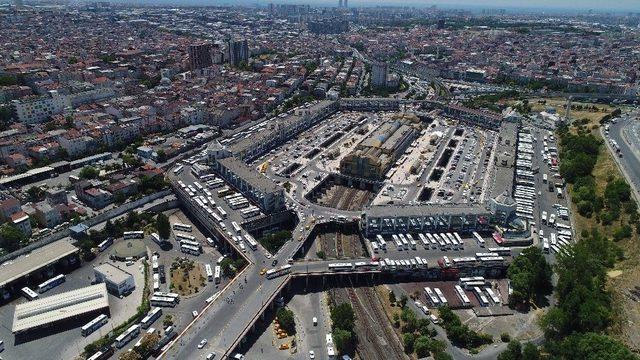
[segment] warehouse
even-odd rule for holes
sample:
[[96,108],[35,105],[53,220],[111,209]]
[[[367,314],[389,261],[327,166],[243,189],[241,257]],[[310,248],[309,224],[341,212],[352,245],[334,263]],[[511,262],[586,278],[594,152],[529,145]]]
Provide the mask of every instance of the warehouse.
[[33,331],[40,330],[57,326],[62,330],[65,328],[64,324],[68,326],[71,322],[80,324],[85,320],[99,314],[110,314],[109,307],[107,290],[105,284],[98,284],[71,291],[16,305],[12,327],[13,334],[22,334]]
[[96,282],[104,282],[109,292],[110,292],[118,296],[128,295],[135,287],[135,282],[132,274],[121,269],[110,263],[105,263],[98,266],[94,267],[94,271]]

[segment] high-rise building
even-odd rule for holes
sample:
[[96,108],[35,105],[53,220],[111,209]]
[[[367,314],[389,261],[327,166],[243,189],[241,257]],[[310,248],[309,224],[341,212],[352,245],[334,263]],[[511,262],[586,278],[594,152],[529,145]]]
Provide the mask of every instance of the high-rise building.
[[342,8],[343,6],[343,0],[339,0],[339,7]]
[[212,59],[211,44],[205,43],[195,44],[189,46],[188,51],[189,55],[190,67],[192,70],[204,68],[209,67],[213,65]]
[[371,83],[374,88],[383,88],[387,86],[388,64],[385,62],[372,62],[372,68]]
[[247,39],[239,40],[230,39],[227,44],[228,46],[229,63],[235,66],[239,65],[241,63],[248,63],[249,57],[249,52],[248,43]]
[[437,29],[444,29],[445,27],[445,19],[442,18],[437,20]]
[[348,0],[344,0],[344,7],[347,8],[348,6]]

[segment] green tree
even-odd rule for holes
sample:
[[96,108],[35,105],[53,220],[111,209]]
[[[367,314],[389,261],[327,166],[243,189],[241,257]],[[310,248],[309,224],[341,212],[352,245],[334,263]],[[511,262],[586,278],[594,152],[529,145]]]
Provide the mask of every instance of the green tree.
[[508,275],[513,290],[512,299],[514,303],[527,303],[532,299],[538,296],[548,294],[551,290],[551,282],[552,270],[539,247],[529,247],[513,260],[508,269]]
[[86,166],[79,172],[79,177],[83,179],[94,179],[98,177],[99,173],[99,171],[95,168],[90,166]]
[[408,301],[408,299],[406,295],[404,293],[403,295],[401,295],[400,301],[400,305],[403,309],[405,307]]
[[293,311],[286,308],[281,308],[277,310],[276,316],[281,327],[290,335],[295,333],[295,320]]
[[526,343],[523,348],[522,351],[522,360],[540,360],[540,352],[539,350],[534,344],[530,343]]
[[413,333],[403,333],[403,341],[404,349],[405,353],[409,354],[413,353],[414,350],[415,336]]
[[155,226],[161,239],[169,239],[169,238],[171,231],[171,226],[167,217],[167,216],[162,213],[159,213],[156,218],[156,221]]
[[340,353],[344,353],[353,347],[354,336],[351,331],[344,329],[338,328],[333,331],[332,335],[334,343],[335,343],[336,347]]
[[222,272],[225,277],[232,277],[235,275],[236,271],[235,267],[233,265],[233,260],[226,256],[220,264]]
[[392,291],[394,290],[389,290],[389,301],[393,306],[397,300],[394,292]]
[[434,360],[453,360],[453,357],[443,351],[441,352],[437,352],[434,357]]
[[341,329],[350,330],[354,328],[355,318],[355,313],[350,303],[341,303],[331,309],[330,314],[334,329]]
[[12,252],[20,248],[26,241],[26,236],[16,227],[9,223],[4,224],[0,225],[0,247],[4,249],[8,252]]
[[516,340],[513,340],[508,343],[506,350],[501,353],[498,357],[498,360],[520,360],[522,355],[521,352],[521,346],[520,342]]
[[415,341],[413,346],[416,354],[418,358],[423,358],[428,356],[430,351],[430,341],[429,337],[422,335],[424,336],[419,336]]
[[167,156],[164,150],[161,149],[157,151],[157,161],[160,162],[165,162],[167,160]]

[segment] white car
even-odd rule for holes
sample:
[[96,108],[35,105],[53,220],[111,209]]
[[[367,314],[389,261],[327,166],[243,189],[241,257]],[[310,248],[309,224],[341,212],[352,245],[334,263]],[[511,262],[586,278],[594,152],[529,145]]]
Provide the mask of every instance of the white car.
[[198,311],[194,310],[193,312],[192,310],[192,314],[195,319],[198,315]]
[[206,347],[207,341],[206,339],[202,339],[200,343],[198,345],[198,349],[200,349],[204,348],[205,345]]
[[310,350],[309,353],[309,358],[311,359],[315,359],[315,354],[313,350]]

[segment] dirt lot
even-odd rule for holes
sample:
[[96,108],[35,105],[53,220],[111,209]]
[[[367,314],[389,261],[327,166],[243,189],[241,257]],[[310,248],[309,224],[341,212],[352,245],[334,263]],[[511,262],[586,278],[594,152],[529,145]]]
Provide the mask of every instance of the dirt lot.
[[203,275],[203,265],[197,263],[192,260],[184,260],[180,259],[172,264],[170,273],[171,283],[171,290],[176,292],[182,296],[187,296],[198,292],[205,287],[205,283],[206,279]]
[[[332,232],[328,233],[323,233],[318,235],[315,241],[315,252],[322,251],[327,259],[334,259],[360,257],[367,256],[359,235],[360,234],[344,234],[340,232]],[[310,255],[315,256],[315,253]]]

